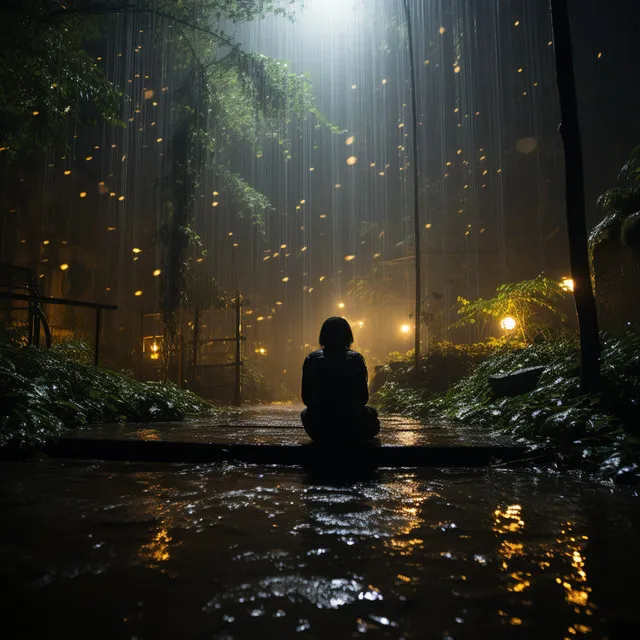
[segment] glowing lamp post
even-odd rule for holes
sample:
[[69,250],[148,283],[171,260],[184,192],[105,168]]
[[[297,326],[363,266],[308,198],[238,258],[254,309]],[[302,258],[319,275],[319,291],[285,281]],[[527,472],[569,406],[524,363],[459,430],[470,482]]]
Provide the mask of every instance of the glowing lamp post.
[[511,316],[506,316],[500,320],[500,325],[503,330],[510,332],[514,330],[517,326],[517,322],[515,318]]
[[572,292],[574,291],[574,283],[573,279],[568,277],[565,277],[561,279],[560,284],[561,288],[565,291]]
[[411,325],[407,324],[403,324],[402,326],[401,324],[400,330],[402,334],[407,335],[410,333],[412,328]]

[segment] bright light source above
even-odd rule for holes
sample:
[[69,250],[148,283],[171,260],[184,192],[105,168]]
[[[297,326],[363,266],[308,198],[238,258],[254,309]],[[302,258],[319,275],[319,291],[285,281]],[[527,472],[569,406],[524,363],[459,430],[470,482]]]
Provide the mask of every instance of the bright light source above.
[[573,292],[574,290],[574,283],[573,279],[568,277],[565,277],[561,279],[560,283],[561,287],[564,291],[568,291]]
[[411,325],[407,324],[403,324],[400,329],[403,334],[408,334],[410,333],[412,328]]

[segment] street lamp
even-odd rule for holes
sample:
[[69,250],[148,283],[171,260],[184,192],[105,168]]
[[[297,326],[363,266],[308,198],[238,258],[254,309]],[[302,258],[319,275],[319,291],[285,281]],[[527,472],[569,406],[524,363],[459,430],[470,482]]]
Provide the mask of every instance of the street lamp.
[[514,330],[517,326],[517,322],[515,318],[511,316],[506,316],[500,321],[500,325],[502,329],[509,332]]

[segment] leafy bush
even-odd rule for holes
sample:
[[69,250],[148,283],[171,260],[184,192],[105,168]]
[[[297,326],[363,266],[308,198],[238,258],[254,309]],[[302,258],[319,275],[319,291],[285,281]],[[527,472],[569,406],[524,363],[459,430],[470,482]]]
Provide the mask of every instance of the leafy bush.
[[[579,392],[578,344],[576,338],[564,338],[506,351],[498,351],[476,367],[473,373],[456,384],[448,393],[434,397],[424,389],[411,390],[395,381],[386,383],[378,394],[380,407],[386,410],[398,411],[423,419],[432,416],[446,417],[489,430],[507,430],[515,436],[554,446],[564,453],[565,458],[584,466],[599,467],[607,474],[621,472],[628,467],[636,468],[640,452],[640,335],[631,332],[621,337],[603,336],[602,369],[604,384],[601,394],[583,395]],[[490,390],[488,375],[513,372],[520,369],[539,365],[546,366],[539,387],[529,393],[514,397],[495,398]]]
[[22,348],[9,344],[0,345],[0,403],[2,410],[0,417],[0,447],[13,439],[26,444],[40,444],[64,428],[103,422],[124,421],[136,422],[181,420],[189,416],[201,415],[213,411],[213,407],[191,392],[182,390],[171,384],[138,381],[128,376],[91,365],[91,351],[85,344],[75,342],[55,346],[50,349]]

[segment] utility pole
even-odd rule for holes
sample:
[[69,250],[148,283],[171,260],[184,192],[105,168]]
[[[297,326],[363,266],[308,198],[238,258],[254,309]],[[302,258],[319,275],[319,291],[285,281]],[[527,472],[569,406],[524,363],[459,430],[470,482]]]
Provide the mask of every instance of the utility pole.
[[235,347],[236,349],[235,353],[236,357],[235,366],[234,403],[237,407],[241,405],[241,369],[242,365],[241,352],[242,333],[241,316],[241,307],[242,303],[240,294],[237,290],[235,300],[235,322],[236,328]]
[[566,203],[571,275],[574,285],[574,297],[578,321],[580,344],[580,388],[583,393],[597,392],[600,388],[600,346],[597,311],[591,280],[585,212],[584,179],[583,160],[573,59],[572,43],[567,0],[550,0],[557,80],[561,113],[560,130],[564,145],[566,181]]
[[414,221],[415,251],[415,355],[414,360],[416,383],[418,379],[421,360],[421,328],[422,314],[421,251],[421,232],[419,210],[418,153],[417,108],[417,100],[415,66],[413,43],[413,33],[411,15],[408,4],[408,0],[402,0],[407,24],[412,108],[413,150]]

